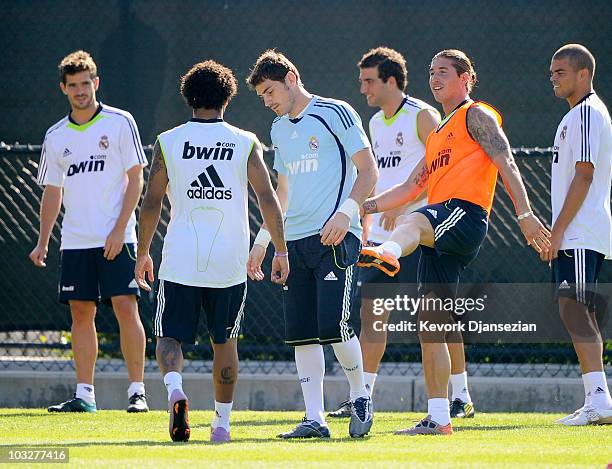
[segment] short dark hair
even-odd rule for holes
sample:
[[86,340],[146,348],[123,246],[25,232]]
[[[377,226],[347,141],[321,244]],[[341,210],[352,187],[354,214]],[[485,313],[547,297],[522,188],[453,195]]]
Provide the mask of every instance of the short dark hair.
[[261,54],[256,61],[246,81],[249,87],[253,89],[258,85],[267,79],[275,81],[284,81],[286,75],[290,71],[296,75],[298,83],[301,83],[300,76],[296,66],[283,54],[273,49],[268,49]]
[[408,84],[408,74],[405,59],[400,53],[393,49],[386,47],[378,47],[367,52],[358,63],[358,67],[363,68],[369,68],[378,67],[378,75],[381,80],[386,83],[390,77],[394,77],[398,87],[403,92]]
[[212,109],[219,110],[229,103],[232,97],[236,95],[237,91],[237,81],[232,71],[223,65],[211,60],[207,60],[194,65],[180,78],[180,93],[185,99],[188,105],[194,109]]
[[91,56],[88,52],[81,50],[77,50],[64,57],[58,66],[59,73],[62,83],[66,84],[66,75],[73,75],[85,71],[89,72],[90,76],[92,79],[97,77],[97,67]]
[[591,52],[584,46],[579,44],[567,44],[557,50],[553,56],[553,60],[558,59],[558,60],[567,58],[575,72],[582,69],[587,69],[591,78],[594,76],[595,68],[596,64],[595,59]]
[[441,57],[447,58],[451,60],[458,75],[465,73],[468,73],[469,79],[467,85],[467,90],[469,94],[477,83],[477,75],[472,62],[470,58],[462,51],[454,49],[449,49],[438,52],[431,60]]

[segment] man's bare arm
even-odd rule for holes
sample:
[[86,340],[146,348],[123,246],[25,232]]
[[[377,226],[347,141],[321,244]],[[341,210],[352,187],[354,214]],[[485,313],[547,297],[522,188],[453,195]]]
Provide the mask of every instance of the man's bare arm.
[[155,143],[153,150],[153,159],[147,182],[147,187],[140,211],[139,222],[138,251],[138,256],[148,255],[153,237],[159,221],[163,201],[168,183],[168,179],[167,170],[159,141]]

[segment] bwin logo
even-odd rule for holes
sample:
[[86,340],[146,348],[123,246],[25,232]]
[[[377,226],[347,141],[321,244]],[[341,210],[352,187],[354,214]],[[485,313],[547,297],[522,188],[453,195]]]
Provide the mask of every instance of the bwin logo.
[[187,194],[190,199],[219,200],[230,200],[232,197],[231,189],[224,189],[224,185],[213,165],[209,165],[191,184],[191,188],[187,190]]
[[195,156],[198,160],[202,159],[206,160],[210,159],[215,160],[231,160],[233,155],[235,144],[227,142],[217,142],[215,147],[202,147],[190,145],[189,141],[185,141],[182,157],[184,159],[190,159]]
[[91,159],[88,161],[82,161],[77,164],[72,164],[68,167],[67,178],[76,174],[88,172],[96,172],[104,170],[105,162],[104,160],[95,160]]
[[381,168],[395,167],[399,165],[401,161],[401,157],[399,156],[389,156],[385,157],[381,157],[377,158],[378,167]]

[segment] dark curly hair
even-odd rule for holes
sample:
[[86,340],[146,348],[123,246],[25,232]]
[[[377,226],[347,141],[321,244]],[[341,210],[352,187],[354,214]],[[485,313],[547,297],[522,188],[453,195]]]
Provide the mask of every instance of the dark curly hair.
[[66,84],[66,75],[73,75],[85,71],[89,72],[90,76],[92,79],[97,77],[97,67],[90,54],[82,50],[78,50],[64,57],[58,66],[59,73],[62,83]]
[[190,70],[180,78],[180,93],[185,99],[188,105],[194,109],[211,109],[220,110],[229,103],[232,97],[236,95],[237,91],[237,81],[232,71],[228,68],[212,60],[206,60],[192,66]]

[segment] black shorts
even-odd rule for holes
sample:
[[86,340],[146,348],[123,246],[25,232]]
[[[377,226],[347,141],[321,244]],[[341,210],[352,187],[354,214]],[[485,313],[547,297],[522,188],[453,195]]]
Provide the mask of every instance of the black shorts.
[[244,313],[247,288],[245,283],[223,288],[196,287],[176,283],[160,279],[155,304],[155,310],[153,320],[153,334],[158,337],[168,337],[191,344],[195,343],[198,327],[200,313],[203,307],[206,315],[206,322],[210,337],[215,344],[224,344],[229,339],[237,338],[240,332],[240,328]]
[[360,248],[360,240],[349,231],[340,245],[334,247],[322,245],[318,234],[298,240],[287,242],[291,271],[286,284],[283,288],[283,307],[285,319],[285,342],[292,346],[312,344],[329,344],[347,341],[355,335],[351,323],[351,305],[354,299],[354,288],[356,284],[354,263],[358,260]]
[[594,311],[595,307],[595,297],[597,290],[597,280],[605,257],[604,254],[591,250],[585,249],[571,249],[567,250],[558,250],[558,257],[553,260],[551,265],[552,269],[553,281],[558,297],[570,298],[588,306],[590,311]]
[[[440,296],[454,295],[462,271],[475,259],[486,236],[488,225],[488,214],[483,208],[473,203],[458,199],[451,199],[443,203],[428,205],[416,210],[426,216],[434,229],[434,248],[421,246],[422,251],[418,269],[419,294],[425,295],[433,291]],[[443,284],[443,291],[438,291]]]
[[58,289],[58,298],[61,303],[67,304],[71,300],[93,301],[97,302],[101,300],[110,305],[112,297],[123,295],[134,295],[139,298],[140,292],[134,276],[135,262],[135,244],[126,243],[120,253],[111,261],[103,257],[104,247],[85,249],[66,249],[61,251],[60,270],[60,279]]

